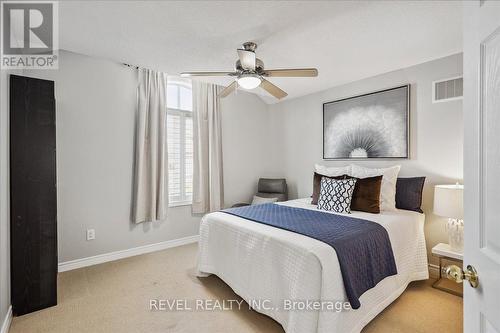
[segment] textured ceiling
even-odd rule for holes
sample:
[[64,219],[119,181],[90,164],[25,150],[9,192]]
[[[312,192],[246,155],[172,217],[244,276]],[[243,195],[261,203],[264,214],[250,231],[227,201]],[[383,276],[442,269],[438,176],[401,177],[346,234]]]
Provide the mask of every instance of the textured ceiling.
[[[66,50],[165,71],[172,76],[184,71],[205,70],[232,70],[237,57],[236,48],[245,41],[252,40],[258,42],[257,56],[265,62],[265,68],[316,67],[320,70],[318,78],[275,78],[270,80],[289,93],[288,99],[308,94],[364,78],[413,65],[462,51],[462,3],[457,1],[244,1],[63,1],[59,5],[60,47]],[[255,90],[268,103],[276,102],[263,91]],[[228,80],[210,79],[213,83],[228,84]]]

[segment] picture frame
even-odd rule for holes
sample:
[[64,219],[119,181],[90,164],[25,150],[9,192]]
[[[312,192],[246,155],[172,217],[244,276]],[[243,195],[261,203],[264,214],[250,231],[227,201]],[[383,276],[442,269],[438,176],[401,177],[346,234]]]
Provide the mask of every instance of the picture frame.
[[410,84],[395,87],[323,103],[323,160],[355,160],[378,159],[408,159],[410,155]]

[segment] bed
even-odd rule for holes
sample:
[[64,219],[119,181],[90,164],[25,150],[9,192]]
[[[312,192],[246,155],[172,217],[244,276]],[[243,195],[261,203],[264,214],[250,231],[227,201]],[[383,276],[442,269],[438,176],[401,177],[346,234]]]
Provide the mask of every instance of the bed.
[[[357,218],[373,221],[383,226],[388,232],[397,268],[397,274],[384,279],[360,297],[361,307],[357,309],[334,310],[325,308],[316,310],[284,309],[284,300],[298,301],[303,305],[306,300],[343,303],[348,302],[336,253],[330,245],[303,235],[263,224],[245,220],[240,217],[221,212],[216,212],[205,215],[201,222],[198,262],[198,276],[217,275],[257,311],[269,316],[281,324],[287,333],[358,332],[402,293],[410,282],[428,278],[428,267],[424,233],[424,215],[417,212],[402,210],[395,210],[375,214],[353,211],[351,215]],[[287,206],[315,210],[316,206],[310,204],[311,198],[305,198],[279,203]]]

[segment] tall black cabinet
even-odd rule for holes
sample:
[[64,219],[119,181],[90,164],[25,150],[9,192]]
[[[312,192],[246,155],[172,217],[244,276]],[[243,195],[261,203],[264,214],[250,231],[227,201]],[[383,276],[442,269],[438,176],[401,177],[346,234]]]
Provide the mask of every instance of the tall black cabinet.
[[57,226],[56,161],[56,142],[54,81],[11,75],[10,80],[10,170],[11,216],[11,297],[13,314],[21,315],[57,304]]

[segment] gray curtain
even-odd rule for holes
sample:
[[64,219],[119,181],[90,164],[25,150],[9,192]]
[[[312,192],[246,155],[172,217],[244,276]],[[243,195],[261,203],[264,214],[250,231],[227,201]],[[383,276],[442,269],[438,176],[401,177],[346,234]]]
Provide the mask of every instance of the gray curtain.
[[220,104],[220,100],[217,96],[220,91],[220,87],[216,85],[193,81],[193,88],[193,187],[192,213],[203,213],[220,210],[223,206],[223,179],[222,156],[222,140]]
[[166,192],[167,178],[166,129],[166,84],[167,74],[146,69],[139,69],[138,103],[137,108],[136,129],[134,190],[132,215],[134,223],[162,220],[166,217],[166,210],[168,197]]

